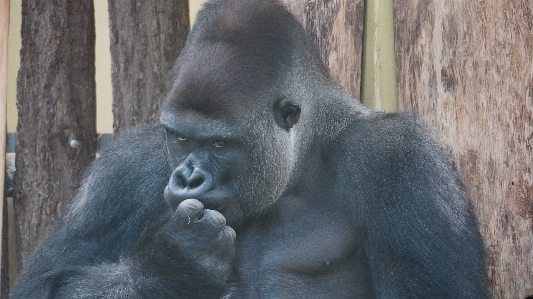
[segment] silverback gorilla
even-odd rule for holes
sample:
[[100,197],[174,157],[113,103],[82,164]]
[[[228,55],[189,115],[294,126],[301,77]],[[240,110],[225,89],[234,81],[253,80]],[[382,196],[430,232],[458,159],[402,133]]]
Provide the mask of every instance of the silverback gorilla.
[[300,24],[277,0],[211,0],[200,13],[184,49],[175,64],[167,97],[160,110],[160,125],[138,127],[122,134],[93,165],[71,207],[52,233],[33,256],[13,295],[16,299],[41,298],[488,298],[483,242],[462,184],[446,152],[410,116],[376,112],[362,106],[332,80]]

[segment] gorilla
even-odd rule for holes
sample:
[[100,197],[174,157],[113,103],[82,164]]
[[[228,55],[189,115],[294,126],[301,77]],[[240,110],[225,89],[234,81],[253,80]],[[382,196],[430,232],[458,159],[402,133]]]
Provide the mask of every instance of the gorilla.
[[472,209],[448,152],[409,115],[377,112],[363,106],[333,81],[302,26],[278,0],[211,0],[204,6],[172,71],[167,95],[160,111],[159,124],[134,128],[120,135],[91,167],[70,208],[47,239],[34,254],[12,294],[13,298],[425,298],[489,298],[485,265],[485,250]]

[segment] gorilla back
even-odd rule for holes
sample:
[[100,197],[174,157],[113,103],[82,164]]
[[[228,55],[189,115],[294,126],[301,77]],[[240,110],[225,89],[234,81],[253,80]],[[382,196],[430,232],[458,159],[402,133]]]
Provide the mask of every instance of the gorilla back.
[[402,114],[385,114],[368,109],[351,97],[332,80],[300,24],[277,0],[212,0],[205,5],[172,72],[172,82],[161,110],[159,125],[135,128],[117,137],[113,145],[92,166],[70,209],[34,256],[18,282],[13,298],[488,298],[483,244],[472,209],[456,171],[445,150],[410,116]]

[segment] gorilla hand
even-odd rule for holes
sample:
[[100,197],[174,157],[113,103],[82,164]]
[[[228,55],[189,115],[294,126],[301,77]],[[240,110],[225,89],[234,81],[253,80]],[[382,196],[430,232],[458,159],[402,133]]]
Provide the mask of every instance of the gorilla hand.
[[226,219],[222,214],[215,210],[205,209],[202,203],[195,199],[187,199],[179,204],[165,229],[167,229],[174,240],[173,241],[181,252],[194,260],[202,272],[209,273],[215,280],[226,281],[230,275],[234,256],[234,242],[236,238],[236,233],[232,228],[226,225]]
[[[227,281],[232,272],[235,248],[236,233],[231,227],[227,226],[225,217],[217,211],[204,208],[203,204],[195,199],[185,199],[176,208],[172,207],[172,214],[161,223],[147,230],[132,252],[132,258],[138,270],[138,276],[151,277],[157,281],[161,288],[167,290],[169,294],[180,294],[194,286],[194,290],[186,294],[190,298],[220,298],[228,289]],[[138,291],[148,298],[152,298],[156,295],[150,287],[153,283],[148,282],[145,286],[140,286]]]

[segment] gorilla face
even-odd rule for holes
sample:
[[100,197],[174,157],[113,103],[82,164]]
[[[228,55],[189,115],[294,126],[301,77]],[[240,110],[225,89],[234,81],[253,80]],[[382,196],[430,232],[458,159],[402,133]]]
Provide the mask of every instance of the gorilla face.
[[[206,208],[220,211],[226,218],[228,225],[236,226],[247,217],[258,214],[276,202],[288,185],[295,162],[294,135],[293,126],[299,121],[300,107],[287,99],[269,100],[269,96],[262,101],[254,100],[259,104],[257,108],[242,114],[232,110],[233,115],[215,118],[203,107],[202,111],[184,107],[180,97],[167,101],[165,108],[161,114],[160,120],[166,132],[169,163],[173,171],[165,192],[165,198],[174,208],[185,199],[194,198],[202,202]],[[185,86],[186,93],[191,93],[191,87]],[[241,97],[235,94],[231,98]]]

